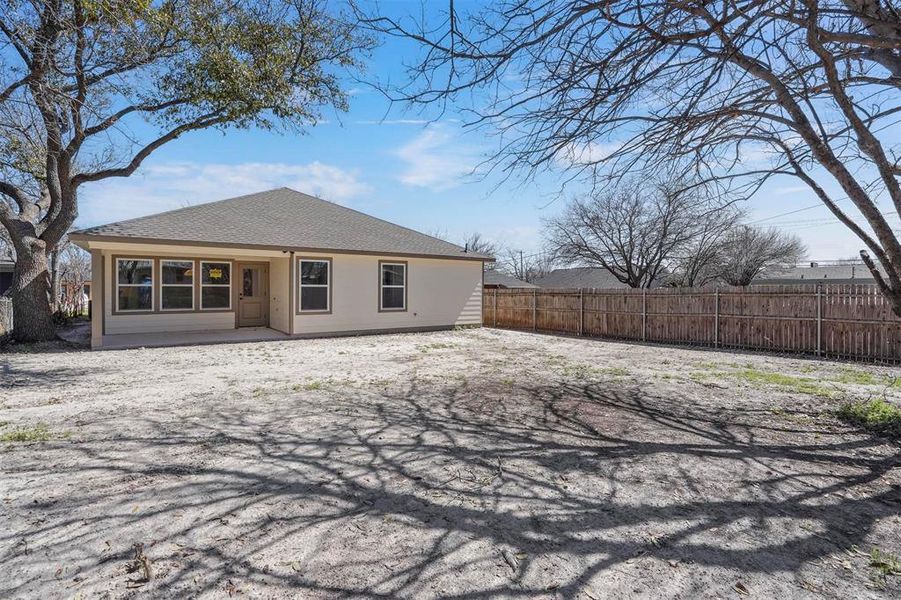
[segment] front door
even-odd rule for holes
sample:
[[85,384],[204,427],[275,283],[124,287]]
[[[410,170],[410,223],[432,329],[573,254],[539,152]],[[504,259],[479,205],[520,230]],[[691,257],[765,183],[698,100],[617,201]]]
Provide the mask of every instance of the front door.
[[268,265],[262,264],[240,264],[238,272],[240,273],[240,284],[238,298],[238,327],[269,326]]

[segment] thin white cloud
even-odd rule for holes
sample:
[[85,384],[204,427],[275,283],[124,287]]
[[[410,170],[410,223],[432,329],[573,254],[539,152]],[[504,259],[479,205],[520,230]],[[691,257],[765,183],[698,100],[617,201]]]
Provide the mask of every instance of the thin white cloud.
[[597,164],[610,156],[622,148],[622,144],[613,142],[604,143],[594,142],[580,144],[568,144],[559,151],[556,156],[556,163],[564,168],[572,166],[576,167]]
[[130,178],[110,180],[84,186],[81,191],[79,226],[83,226],[116,221],[173,209],[204,202],[227,198],[284,186],[340,203],[369,192],[370,188],[358,178],[356,173],[316,161],[308,164],[258,163],[225,164],[169,163],[147,166]]
[[361,120],[355,121],[356,124],[365,125],[415,125],[422,126],[428,124],[429,121],[422,119],[387,119],[383,120]]
[[475,149],[460,142],[450,129],[442,125],[427,126],[421,133],[396,151],[396,155],[404,162],[405,167],[397,178],[405,185],[435,190],[445,190],[458,186],[466,176],[472,174],[478,162],[478,155]]

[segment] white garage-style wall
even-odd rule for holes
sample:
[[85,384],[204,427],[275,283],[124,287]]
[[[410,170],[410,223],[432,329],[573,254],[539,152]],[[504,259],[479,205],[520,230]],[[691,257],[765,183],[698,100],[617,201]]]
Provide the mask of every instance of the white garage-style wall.
[[[477,326],[481,324],[482,280],[482,262],[473,260],[433,259],[429,258],[315,253],[308,254],[296,253],[296,261],[305,258],[315,259],[327,258],[331,260],[331,308],[328,313],[298,314],[295,306],[293,334],[306,335],[322,333],[466,326]],[[407,264],[407,305],[404,311],[379,311],[380,277],[380,262],[403,262]],[[300,293],[298,288],[294,293],[295,305],[299,302]]]

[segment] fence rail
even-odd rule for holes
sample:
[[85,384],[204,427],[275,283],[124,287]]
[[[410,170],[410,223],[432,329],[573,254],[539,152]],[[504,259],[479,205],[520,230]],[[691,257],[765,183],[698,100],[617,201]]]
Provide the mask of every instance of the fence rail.
[[487,326],[633,340],[800,353],[863,361],[901,362],[901,319],[895,316],[889,303],[874,285],[793,285],[789,286],[756,286],[748,288],[665,288],[649,290],[621,289],[493,289],[483,291],[483,323]]

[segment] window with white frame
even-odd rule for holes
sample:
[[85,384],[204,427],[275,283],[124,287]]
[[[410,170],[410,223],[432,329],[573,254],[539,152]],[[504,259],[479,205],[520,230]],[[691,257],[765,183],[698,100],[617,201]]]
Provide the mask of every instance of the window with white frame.
[[298,296],[299,312],[328,312],[330,308],[330,273],[331,261],[326,259],[299,259],[299,292]]
[[116,258],[116,307],[118,312],[153,311],[153,259]]
[[160,286],[161,290],[160,297],[161,310],[194,310],[194,262],[190,260],[167,260],[160,260]]
[[407,267],[406,263],[399,263],[381,262],[380,267],[380,310],[386,311],[397,310],[399,311],[406,310],[406,299]]
[[200,310],[231,310],[231,262],[201,261],[201,281]]

